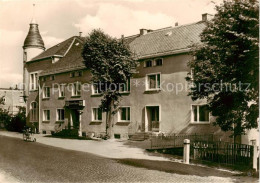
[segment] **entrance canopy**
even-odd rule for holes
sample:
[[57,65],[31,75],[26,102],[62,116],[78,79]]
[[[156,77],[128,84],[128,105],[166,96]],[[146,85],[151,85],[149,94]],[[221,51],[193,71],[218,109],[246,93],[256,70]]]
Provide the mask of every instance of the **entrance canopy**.
[[67,100],[69,101],[65,101],[65,107],[72,109],[78,109],[86,107],[85,106],[85,100]]

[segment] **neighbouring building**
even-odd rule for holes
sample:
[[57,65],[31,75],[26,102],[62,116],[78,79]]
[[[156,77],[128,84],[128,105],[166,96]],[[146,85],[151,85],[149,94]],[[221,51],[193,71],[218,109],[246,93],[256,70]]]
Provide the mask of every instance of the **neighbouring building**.
[[19,111],[19,107],[25,107],[25,103],[23,97],[23,90],[15,88],[0,88],[0,107],[1,109],[9,111],[10,114],[14,115],[18,113]]
[[[188,84],[185,79],[190,69],[187,64],[191,57],[188,53],[192,44],[200,43],[200,34],[206,26],[209,14],[203,14],[201,21],[190,24],[154,30],[141,29],[139,34],[123,38],[124,40],[136,54],[139,60],[139,64],[134,75],[125,86],[121,88],[122,98],[120,102],[120,109],[114,117],[113,130],[117,138],[126,138],[138,132],[156,133],[207,134],[213,134],[224,140],[229,140],[229,133],[225,133],[218,127],[213,126],[214,117],[211,116],[207,108],[206,101],[192,101],[188,94]],[[84,37],[78,36],[74,36],[46,50],[38,28],[38,24],[33,20],[30,25],[29,32],[25,40],[23,48],[24,52],[24,83],[26,84],[24,94],[27,98],[27,123],[32,123],[40,133],[51,133],[65,128],[72,127],[78,129],[80,135],[91,133],[98,137],[104,135],[106,129],[105,118],[105,114],[98,109],[102,97],[100,91],[95,84],[91,83],[91,73],[85,66],[82,61],[81,53],[84,42]]]

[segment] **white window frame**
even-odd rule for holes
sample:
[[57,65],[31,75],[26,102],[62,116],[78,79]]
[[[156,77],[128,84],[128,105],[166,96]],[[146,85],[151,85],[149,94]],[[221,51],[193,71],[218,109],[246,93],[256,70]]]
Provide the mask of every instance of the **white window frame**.
[[127,79],[126,83],[122,83],[122,84],[126,84],[126,89],[124,92],[121,88],[121,84],[120,84],[119,88],[120,86],[119,91],[121,93],[130,93],[131,84],[130,86],[131,82],[130,78],[128,79]]
[[[56,121],[64,121],[65,120],[65,109],[63,108],[57,108],[56,111]],[[59,119],[59,117],[61,117],[60,113],[59,112],[60,110],[64,111],[64,116],[63,114],[64,118],[64,119]]]
[[50,75],[50,80],[52,80],[50,81],[55,80],[55,75]]
[[[74,97],[80,97],[81,95],[81,83],[77,82],[73,83],[72,87],[72,91],[71,96]],[[78,87],[79,85],[79,89]]]
[[[58,89],[59,91],[59,98],[61,98],[65,97],[65,84],[60,84]],[[63,88],[63,95],[61,95],[62,93],[61,92],[61,88]]]
[[92,95],[98,95],[102,94],[102,91],[98,92],[98,88],[96,89],[95,90],[95,86],[99,87],[99,85],[92,84],[91,86],[92,90]]
[[[43,112],[43,121],[50,121],[50,110],[48,109],[44,109]],[[48,112],[49,110],[49,119],[47,119],[48,117],[47,111]]]
[[[130,122],[131,120],[131,107],[129,106],[120,106],[118,112],[118,122]],[[128,111],[127,109],[126,112],[126,119],[128,118],[128,114],[129,115],[129,120],[122,120],[121,119],[121,108],[129,108],[129,114]]]
[[[157,84],[158,80],[158,73],[160,75],[160,86],[161,84],[161,73],[159,72],[157,73],[154,73],[146,74],[146,91],[152,91],[161,90],[161,87],[158,88]],[[156,76],[156,82],[155,80],[156,84],[156,88],[149,88],[149,76],[151,76],[154,75]]]
[[29,87],[30,91],[33,91],[38,90],[38,72],[31,72],[29,75]]
[[210,124],[210,121],[211,115],[209,111],[209,121],[194,121],[194,119],[193,106],[197,106],[197,119],[199,119],[199,106],[209,105],[205,103],[201,104],[191,104],[191,123],[194,124]]
[[[43,99],[47,99],[50,98],[51,90],[52,89],[48,86],[44,86],[43,89]],[[47,96],[47,92],[46,89],[49,88],[49,96]]]
[[[152,65],[157,66],[162,66],[163,64],[163,58],[158,58],[154,59],[154,64]],[[156,64],[156,60],[157,60],[160,59],[162,60],[162,65],[158,65]]]
[[[30,104],[30,122],[36,122],[39,120],[38,111],[39,113],[38,109],[39,111],[38,103],[36,101],[32,101]],[[36,104],[36,108],[34,109],[32,108],[32,104],[35,103]],[[34,110],[36,111],[33,111]]]
[[[144,63],[144,67],[147,68],[152,67],[153,67],[153,60],[151,59],[149,60],[145,60]],[[147,67],[147,63],[146,65],[147,62],[151,62],[151,66],[149,66]]]
[[[93,107],[92,109],[91,107],[92,117],[92,121],[97,122],[102,122],[103,117],[102,114],[102,110],[101,109],[97,107]],[[95,116],[95,113],[94,110],[101,110],[101,117],[100,121],[99,119],[95,119],[95,117],[99,118],[98,117],[98,111],[96,114],[97,116]]]

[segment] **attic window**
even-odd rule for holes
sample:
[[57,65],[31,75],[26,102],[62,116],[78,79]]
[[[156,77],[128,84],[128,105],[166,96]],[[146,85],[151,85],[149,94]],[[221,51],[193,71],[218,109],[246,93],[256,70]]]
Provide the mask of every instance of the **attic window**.
[[172,35],[172,31],[170,31],[166,33],[165,36],[171,36]]
[[78,43],[74,44],[77,46],[80,44]]

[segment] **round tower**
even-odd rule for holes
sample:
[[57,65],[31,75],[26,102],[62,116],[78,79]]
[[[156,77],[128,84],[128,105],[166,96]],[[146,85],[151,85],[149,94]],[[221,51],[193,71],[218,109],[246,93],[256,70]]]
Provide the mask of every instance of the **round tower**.
[[24,52],[24,60],[25,62],[29,61],[36,56],[45,50],[44,43],[40,34],[38,27],[38,25],[33,15],[32,22],[31,20],[29,31],[26,38],[24,42],[23,48]]
[[30,90],[29,86],[30,78],[30,73],[28,73],[27,66],[26,62],[27,63],[28,62],[38,55],[44,51],[45,51],[45,48],[44,43],[39,31],[38,25],[34,17],[35,6],[33,3],[33,17],[30,24],[29,31],[25,39],[23,47],[23,80],[24,96],[28,96],[29,90]]

